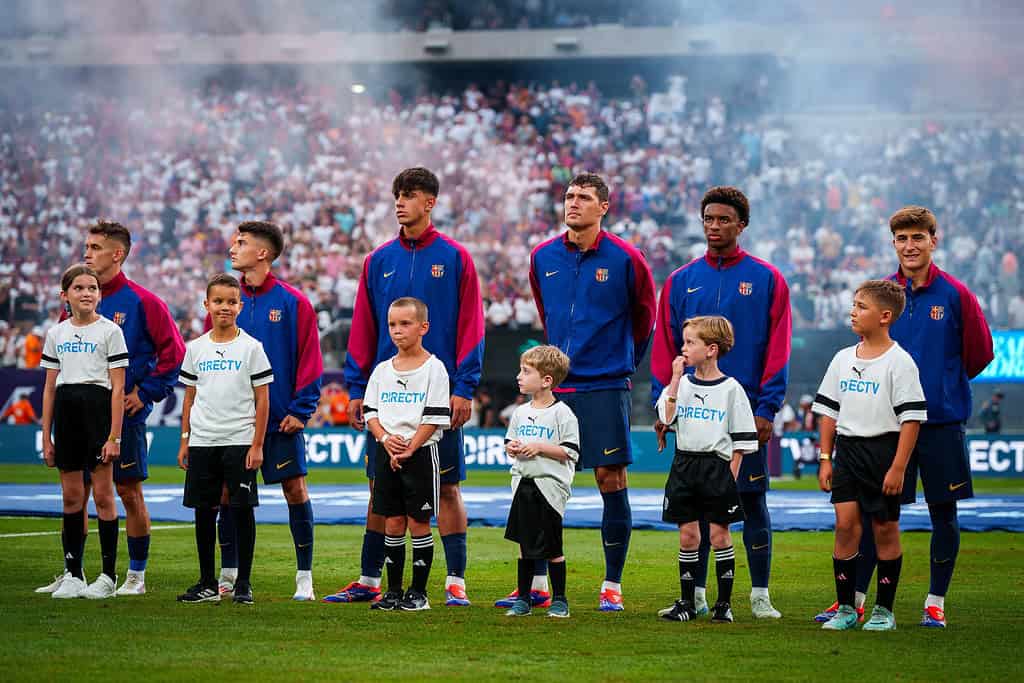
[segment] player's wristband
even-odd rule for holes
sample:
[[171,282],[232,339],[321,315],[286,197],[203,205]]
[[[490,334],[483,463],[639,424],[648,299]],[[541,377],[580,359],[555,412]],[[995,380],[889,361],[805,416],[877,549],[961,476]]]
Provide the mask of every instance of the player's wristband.
[[185,431],[181,433],[181,438],[183,439],[187,439],[190,437],[190,433],[189,431]]
[[832,455],[831,453],[823,452],[819,452],[819,461],[831,461],[832,459]]
[[666,397],[666,402],[670,402],[674,403],[678,400],[674,397],[668,397],[667,399]]
[[389,437],[391,436],[390,433],[384,433],[384,434],[378,441],[379,444],[384,445]]
[[108,436],[108,441],[120,445],[121,441],[120,437],[113,435]]

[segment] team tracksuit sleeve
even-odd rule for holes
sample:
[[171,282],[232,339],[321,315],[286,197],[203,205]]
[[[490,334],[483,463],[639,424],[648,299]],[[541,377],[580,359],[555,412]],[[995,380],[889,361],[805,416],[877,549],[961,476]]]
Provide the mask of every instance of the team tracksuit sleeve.
[[[657,310],[657,321],[654,328],[651,362],[652,380],[652,405],[657,404],[664,388],[670,383],[672,374],[672,362],[679,353],[683,342],[678,335],[680,325],[675,313],[677,307],[672,303],[673,279],[671,275],[662,287]],[[659,420],[661,414],[659,409]]]
[[812,405],[812,413],[838,420],[840,407],[839,396],[839,354],[837,354],[830,363]]
[[534,301],[537,308],[539,317],[545,332],[545,339],[547,342],[547,328],[544,305],[540,286],[536,276],[535,251],[531,256],[529,275],[530,284]]
[[316,315],[312,305],[306,297],[301,296],[297,298],[296,313],[296,325],[297,360],[295,380],[295,392],[288,407],[288,413],[304,423],[308,421],[317,408],[320,398],[323,370],[323,361],[319,338]]
[[484,315],[478,277],[473,260],[467,251],[463,249],[460,254],[461,262],[461,279],[459,285],[459,309],[457,325],[456,356],[456,369],[452,394],[471,401],[480,381],[484,354]]
[[650,343],[655,325],[657,310],[655,287],[652,274],[649,266],[641,252],[636,251],[631,255],[632,267],[632,316],[634,347],[634,362],[638,367]]
[[773,421],[784,400],[787,388],[792,334],[792,320],[788,285],[781,273],[775,271],[770,313],[769,336],[765,353],[764,368],[761,380],[761,389],[754,415]]
[[156,356],[156,362],[153,371],[138,382],[139,395],[143,403],[151,403],[160,402],[172,393],[178,380],[178,372],[185,354],[185,344],[166,303],[152,295],[141,296],[143,313],[145,317],[144,329],[151,339]]
[[894,365],[892,378],[890,382],[891,394],[891,403],[897,419],[900,424],[910,421],[926,422],[927,418],[927,404],[920,381],[918,368],[909,354],[903,354],[901,362]]
[[441,430],[450,428],[451,420],[450,395],[447,371],[442,362],[435,357],[431,357],[430,362],[428,385],[420,424],[436,425]]
[[969,379],[976,378],[994,358],[992,334],[976,297],[965,287],[960,287],[962,326],[962,359],[965,370]]
[[369,293],[368,276],[372,253],[365,258],[362,271],[358,285],[343,372],[344,380],[352,400],[364,399],[367,389],[367,381],[372,371],[376,355],[378,327]]
[[757,452],[759,448],[758,436],[748,397],[739,383],[734,381],[730,399],[731,404],[729,429],[734,451],[740,451],[745,454]]

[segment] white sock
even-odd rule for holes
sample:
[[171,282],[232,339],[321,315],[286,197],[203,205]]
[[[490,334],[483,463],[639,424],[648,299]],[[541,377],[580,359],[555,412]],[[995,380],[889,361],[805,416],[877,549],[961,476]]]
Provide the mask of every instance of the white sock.
[[548,592],[548,578],[546,574],[544,575],[534,575],[532,581],[531,590],[546,592]]
[[601,592],[608,590],[612,590],[621,593],[621,584],[616,582],[604,581],[601,587]]
[[762,597],[769,598],[769,591],[767,587],[751,587],[751,600],[758,597]]
[[144,582],[145,576],[145,570],[136,571],[128,569],[127,576],[136,576],[142,582]]
[[234,582],[237,578],[238,569],[234,568],[222,567],[220,574],[220,578],[227,581]]
[[926,598],[924,605],[925,609],[932,606],[936,606],[944,611],[944,596],[937,596],[929,593]]
[[858,591],[855,594],[855,608],[859,609],[863,608],[866,601],[866,594],[862,592]]
[[695,587],[695,604],[706,604],[706,588],[702,587]]
[[381,577],[376,577],[360,576],[358,582],[359,583],[370,587],[379,588],[381,584]]
[[312,580],[312,574],[311,570],[297,570],[296,575],[296,581],[303,579],[307,579]]
[[461,587],[465,588],[465,579],[461,577],[453,576],[450,575],[446,577],[445,587],[447,588],[452,585],[457,585]]

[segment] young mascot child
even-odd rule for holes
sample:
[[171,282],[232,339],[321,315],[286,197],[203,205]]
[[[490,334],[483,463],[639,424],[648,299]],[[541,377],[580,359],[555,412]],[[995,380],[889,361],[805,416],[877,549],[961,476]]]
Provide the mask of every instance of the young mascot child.
[[[663,521],[679,524],[680,535],[679,568],[681,598],[669,607],[659,611],[659,616],[669,621],[692,621],[697,615],[694,601],[700,539],[699,520],[706,519],[710,524],[710,541],[715,553],[718,594],[712,613],[713,622],[732,622],[731,597],[735,571],[735,554],[728,524],[744,519],[736,482],[742,455],[758,452],[758,442],[754,419],[747,396],[739,382],[721,372],[717,361],[734,346],[734,332],[728,320],[720,316],[698,316],[684,322],[682,354],[673,360],[671,382],[664,389],[657,403],[659,419],[666,425],[676,425],[676,451],[665,489]],[[684,372],[687,366],[695,369],[691,375]]]
[[[899,533],[900,499],[906,467],[916,442],[921,422],[927,419],[926,402],[916,366],[910,355],[890,338],[889,328],[903,312],[906,297],[901,287],[892,281],[873,280],[862,283],[855,293],[851,317],[853,333],[860,335],[862,342],[839,351],[830,363],[812,408],[821,417],[819,483],[822,490],[830,492],[837,517],[833,561],[838,609],[822,628],[828,630],[844,630],[856,627],[855,586],[859,543],[862,532],[862,512],[870,516],[878,553],[877,602],[864,630],[888,631],[896,628],[893,607],[902,561]],[[833,444],[836,448],[833,466]]]
[[506,451],[514,460],[511,470],[514,495],[509,512],[505,538],[520,544],[517,597],[506,614],[510,616],[525,616],[531,613],[531,602],[523,596],[530,596],[536,560],[547,560],[552,589],[552,600],[547,614],[551,617],[570,617],[566,591],[566,567],[563,549],[563,520],[579,455],[579,428],[577,418],[566,404],[554,397],[552,390],[568,375],[570,358],[555,346],[538,346],[530,349],[521,356],[521,367],[517,379],[520,392],[531,396],[531,401],[518,407],[511,417],[506,436]]

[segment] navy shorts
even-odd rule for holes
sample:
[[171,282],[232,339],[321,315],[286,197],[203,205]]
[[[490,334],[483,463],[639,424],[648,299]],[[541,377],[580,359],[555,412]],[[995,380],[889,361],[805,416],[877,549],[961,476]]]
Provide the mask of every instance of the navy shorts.
[[125,423],[122,427],[120,454],[120,458],[114,462],[113,476],[115,483],[130,483],[134,481],[145,481],[148,477],[148,458],[147,429],[144,421],[136,424]]
[[568,406],[576,416],[579,424],[580,444],[580,457],[576,470],[593,469],[600,466],[627,465],[633,463],[630,434],[631,401],[629,389],[611,389],[582,392],[559,392],[555,395]]
[[[464,448],[463,430],[445,430],[441,439],[437,444],[439,456],[440,476],[440,484],[458,484],[466,479],[466,468]],[[367,479],[373,480],[376,472],[376,456],[378,449],[383,451],[367,429],[365,465]]]
[[964,426],[959,423],[940,425],[921,424],[917,442],[908,464],[905,474],[902,504],[916,503],[916,493],[918,472],[923,485],[925,500],[928,504],[939,504],[973,497],[973,486]]
[[767,462],[767,444],[762,444],[756,453],[745,454],[741,459],[741,463],[737,480],[737,489],[739,493],[765,493],[770,487],[770,480]]
[[268,432],[265,437],[264,448],[264,461],[261,467],[263,479],[266,484],[278,483],[299,476],[307,476],[307,467],[304,436],[302,431],[292,434],[287,434],[279,432]]

